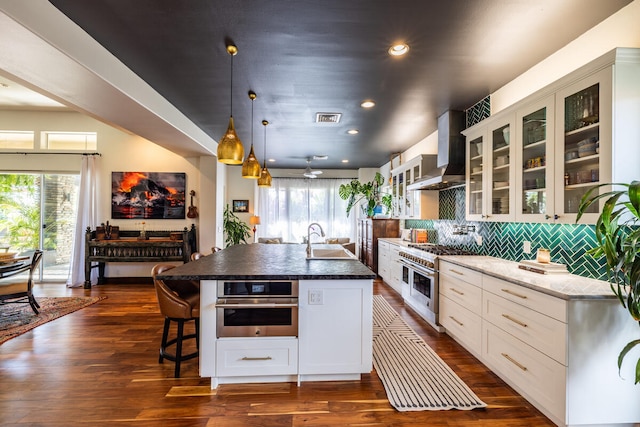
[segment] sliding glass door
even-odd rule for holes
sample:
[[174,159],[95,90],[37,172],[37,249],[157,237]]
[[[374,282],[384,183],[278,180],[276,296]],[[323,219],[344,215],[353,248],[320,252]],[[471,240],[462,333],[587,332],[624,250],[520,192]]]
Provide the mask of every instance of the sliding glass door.
[[45,252],[38,274],[39,281],[66,281],[69,273],[69,267],[77,209],[77,202],[79,183],[79,174],[46,174],[2,173],[0,177],[0,247],[11,252],[29,252],[39,248]]

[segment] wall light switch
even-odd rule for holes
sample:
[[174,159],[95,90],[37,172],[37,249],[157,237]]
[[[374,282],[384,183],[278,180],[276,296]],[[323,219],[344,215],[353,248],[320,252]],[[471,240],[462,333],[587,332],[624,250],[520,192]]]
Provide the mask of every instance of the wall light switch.
[[531,242],[529,241],[524,241],[523,244],[523,252],[526,254],[530,254],[531,252]]
[[309,305],[322,305],[323,303],[323,290],[310,290],[309,293],[309,302],[308,300]]

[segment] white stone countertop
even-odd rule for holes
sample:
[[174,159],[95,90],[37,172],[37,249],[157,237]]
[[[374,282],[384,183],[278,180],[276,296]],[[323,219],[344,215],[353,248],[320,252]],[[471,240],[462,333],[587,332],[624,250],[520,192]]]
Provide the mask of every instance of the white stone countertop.
[[518,268],[518,262],[487,256],[451,256],[440,256],[440,259],[481,272],[485,274],[553,296],[567,300],[578,299],[612,299],[616,298],[608,282],[567,273],[543,274],[528,271]]

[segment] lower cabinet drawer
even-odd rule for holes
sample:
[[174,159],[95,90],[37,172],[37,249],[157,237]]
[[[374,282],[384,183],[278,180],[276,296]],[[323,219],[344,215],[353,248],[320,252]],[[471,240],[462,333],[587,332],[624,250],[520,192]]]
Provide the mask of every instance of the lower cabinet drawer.
[[486,291],[483,295],[483,303],[484,309],[483,318],[513,336],[562,364],[567,365],[566,349],[567,325],[557,320],[540,313],[517,304]]
[[482,313],[482,289],[479,287],[459,279],[455,277],[451,277],[447,275],[440,275],[439,286],[440,293],[476,314],[481,315]]
[[536,406],[543,412],[551,413],[556,419],[565,420],[566,386],[566,368],[557,362],[525,344],[485,320],[482,327],[484,340],[482,356],[484,361],[491,369],[508,383],[519,389]]
[[482,350],[481,342],[482,334],[481,326],[482,322],[481,317],[448,298],[441,293],[440,295],[439,316],[440,324],[446,328],[449,333],[459,340],[460,344],[476,355],[480,355]]
[[261,338],[237,339],[217,339],[216,346],[216,371],[218,377],[231,376],[253,376],[276,375],[296,375],[298,370],[298,340],[294,338],[281,339]]

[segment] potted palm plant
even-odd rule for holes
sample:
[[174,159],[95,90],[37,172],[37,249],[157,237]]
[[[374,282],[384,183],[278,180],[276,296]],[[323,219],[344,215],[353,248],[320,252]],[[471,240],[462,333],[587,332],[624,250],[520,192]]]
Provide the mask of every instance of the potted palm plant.
[[225,234],[225,239],[226,247],[242,243],[247,243],[246,240],[250,235],[250,227],[232,212],[227,203],[223,215],[223,227]]
[[367,217],[373,217],[376,212],[378,206],[383,206],[387,208],[387,212],[391,212],[391,207],[392,199],[390,194],[382,194],[382,186],[385,181],[384,177],[377,171],[374,179],[369,182],[363,183],[356,179],[352,180],[349,184],[342,184],[339,188],[339,196],[344,200],[348,200],[346,211],[348,217],[353,207],[364,200],[363,211]]
[[[592,204],[605,199],[604,205],[595,226],[595,231],[598,245],[587,252],[596,257],[605,257],[608,280],[613,291],[623,306],[640,326],[640,181],[634,181],[629,184],[602,184],[594,187],[587,191],[581,200],[576,221],[577,222]],[[618,365],[619,371],[626,355],[635,347],[640,345],[640,338],[628,343],[621,351],[618,358]],[[636,362],[635,377],[635,384],[640,383],[640,359]],[[601,194],[597,190],[603,186],[612,186],[612,190]]]

